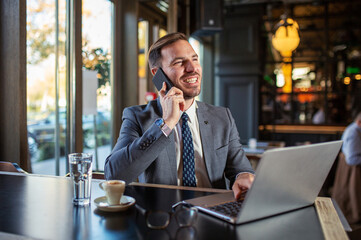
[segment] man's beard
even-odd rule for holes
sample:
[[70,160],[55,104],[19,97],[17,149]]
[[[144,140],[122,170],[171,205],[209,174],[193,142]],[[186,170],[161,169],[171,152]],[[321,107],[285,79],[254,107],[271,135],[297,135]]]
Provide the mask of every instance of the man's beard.
[[192,99],[196,97],[200,94],[201,90],[200,87],[198,90],[198,88],[193,90],[190,93],[186,92],[183,91],[183,96],[185,100],[190,99]]

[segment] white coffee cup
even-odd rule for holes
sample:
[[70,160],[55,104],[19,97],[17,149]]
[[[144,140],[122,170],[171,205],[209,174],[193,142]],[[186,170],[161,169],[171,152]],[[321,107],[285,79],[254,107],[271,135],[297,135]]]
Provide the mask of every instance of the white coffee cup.
[[120,204],[120,200],[123,195],[125,188],[126,183],[124,181],[120,180],[108,180],[110,181],[106,181],[99,184],[100,188],[105,191],[106,196],[108,204],[111,205],[116,205]]

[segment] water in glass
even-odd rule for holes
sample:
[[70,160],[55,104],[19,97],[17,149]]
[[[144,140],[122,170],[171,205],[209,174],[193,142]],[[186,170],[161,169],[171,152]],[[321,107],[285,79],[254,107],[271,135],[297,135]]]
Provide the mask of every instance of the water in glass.
[[92,168],[92,154],[76,153],[74,154],[70,154],[69,156],[70,174],[73,181],[74,193],[73,200],[73,204],[82,206],[90,203],[91,190]]

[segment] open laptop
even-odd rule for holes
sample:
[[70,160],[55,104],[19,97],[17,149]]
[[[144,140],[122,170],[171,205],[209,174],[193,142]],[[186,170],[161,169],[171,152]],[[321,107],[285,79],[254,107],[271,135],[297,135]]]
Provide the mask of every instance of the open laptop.
[[233,192],[219,194],[215,194],[183,201],[188,204],[195,206],[200,210],[234,224],[239,224],[256,220],[301,208],[314,204],[314,202],[338,154],[343,141],[333,141],[324,143],[282,148],[265,151],[256,170],[255,177],[252,187],[247,192],[239,210],[233,217],[214,210],[219,204],[223,204],[229,202],[235,202]]

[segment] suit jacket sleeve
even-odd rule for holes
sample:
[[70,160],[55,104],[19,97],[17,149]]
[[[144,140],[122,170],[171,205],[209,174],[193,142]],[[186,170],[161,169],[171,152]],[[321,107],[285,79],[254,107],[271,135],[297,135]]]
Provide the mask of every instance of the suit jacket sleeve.
[[128,183],[136,180],[138,176],[144,172],[152,163],[157,158],[159,154],[167,145],[171,143],[171,140],[164,135],[159,127],[154,122],[157,116],[148,116],[144,118],[143,122],[140,122],[139,111],[136,106],[135,107],[127,108],[123,111],[123,121],[117,142],[111,153],[106,160],[104,170],[106,179],[120,179],[125,181]]
[[226,165],[225,172],[226,177],[230,180],[230,186],[232,186],[238,173],[244,172],[248,172],[254,174],[254,172],[240,142],[239,134],[233,118],[229,109],[227,107],[227,113],[230,120],[230,124],[231,124],[228,149],[227,157],[227,161]]

